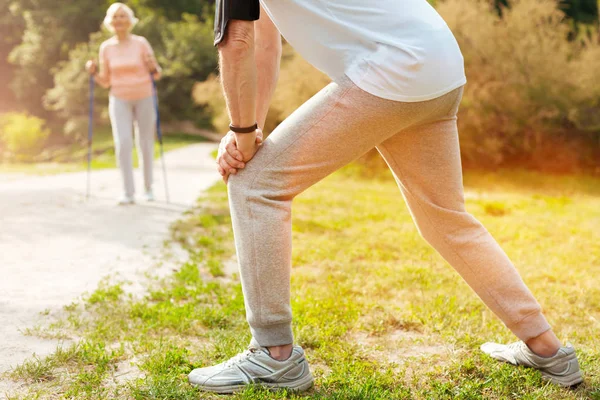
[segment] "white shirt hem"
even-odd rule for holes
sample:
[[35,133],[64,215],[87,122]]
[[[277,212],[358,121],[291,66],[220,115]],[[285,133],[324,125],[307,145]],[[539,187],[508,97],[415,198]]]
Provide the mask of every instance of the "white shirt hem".
[[466,84],[467,82],[465,75],[459,80],[443,89],[433,93],[417,96],[408,96],[375,89],[362,80],[362,76],[356,76],[351,72],[347,72],[346,75],[356,86],[368,93],[381,98],[394,101],[405,102],[421,102],[435,99],[448,93]]

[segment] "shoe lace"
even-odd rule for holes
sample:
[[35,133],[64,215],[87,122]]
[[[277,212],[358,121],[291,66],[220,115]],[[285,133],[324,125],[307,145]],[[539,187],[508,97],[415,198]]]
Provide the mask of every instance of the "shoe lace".
[[225,362],[225,366],[228,367],[232,366],[248,359],[258,350],[251,348],[247,350],[234,356],[227,361]]
[[509,349],[514,352],[521,350],[523,345],[523,342],[519,341],[517,342],[511,343],[507,345],[508,349]]

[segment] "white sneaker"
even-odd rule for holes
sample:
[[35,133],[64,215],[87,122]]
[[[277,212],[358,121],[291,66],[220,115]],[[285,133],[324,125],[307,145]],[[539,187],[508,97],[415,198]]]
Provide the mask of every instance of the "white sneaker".
[[151,190],[147,190],[145,193],[144,197],[147,202],[151,202],[155,201],[155,196],[154,198],[153,191]]
[[194,369],[188,376],[189,382],[200,390],[217,393],[233,393],[244,389],[251,384],[256,384],[272,388],[286,388],[298,391],[305,391],[313,386],[313,378],[306,360],[303,349],[299,346],[294,346],[290,358],[284,361],[279,361],[272,358],[266,348],[260,347],[251,347],[246,351],[235,356],[226,362],[210,367]]
[[130,205],[135,203],[135,201],[133,197],[132,196],[124,195],[118,199],[117,205]]
[[543,378],[564,387],[570,387],[578,384],[583,381],[576,354],[573,346],[569,344],[565,347],[561,347],[555,356],[549,357],[541,357],[532,352],[524,342],[520,341],[507,345],[492,343],[486,343],[481,346],[481,350],[495,359],[515,365],[520,365],[533,368],[540,370]]

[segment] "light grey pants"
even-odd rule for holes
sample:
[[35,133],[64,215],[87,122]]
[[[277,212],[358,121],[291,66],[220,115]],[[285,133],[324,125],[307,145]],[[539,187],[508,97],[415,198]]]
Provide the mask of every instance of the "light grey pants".
[[396,102],[379,98],[362,91],[346,77],[326,87],[285,120],[266,140],[254,158],[245,168],[229,178],[229,198],[248,321],[255,341],[265,347],[292,343],[290,295],[291,251],[291,207],[293,198],[329,174],[376,147],[391,168],[420,233],[458,272],[485,303],[521,340],[528,340],[550,329],[537,302],[506,255],[486,229],[472,216],[465,211],[456,115],[462,95],[462,87],[431,101],[412,103]]
[[109,114],[111,122],[117,162],[122,175],[125,195],[132,197],[135,193],[132,152],[133,148],[133,132],[134,126],[140,166],[143,170],[145,189],[151,191],[153,180],[154,139],[156,123],[156,113],[152,96],[142,99],[133,101],[125,100],[110,96],[109,101]]

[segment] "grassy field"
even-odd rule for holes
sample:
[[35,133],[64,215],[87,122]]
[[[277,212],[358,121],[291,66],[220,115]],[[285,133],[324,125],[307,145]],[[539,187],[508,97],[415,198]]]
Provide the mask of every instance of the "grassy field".
[[[501,243],[544,308],[559,337],[576,345],[586,382],[572,391],[546,384],[536,371],[496,363],[480,353],[479,345],[488,340],[513,341],[514,337],[482,304],[458,275],[419,237],[394,182],[388,178],[365,178],[356,164],[338,172],[299,197],[294,205],[293,302],[296,341],[304,347],[316,378],[316,388],[301,396],[283,392],[272,393],[254,387],[229,398],[239,399],[600,399],[600,179],[580,177],[552,177],[528,172],[470,173],[465,176],[468,210],[478,217]],[[80,338],[78,344],[60,349],[47,359],[30,359],[13,372],[10,377],[26,384],[22,392],[12,394],[9,399],[215,399],[224,397],[203,394],[187,385],[186,375],[193,367],[206,366],[226,359],[244,349],[250,339],[244,318],[243,299],[237,277],[228,275],[234,252],[225,188],[221,183],[210,190],[187,216],[173,227],[173,239],[189,250],[190,260],[166,279],[154,282],[143,299],[126,295],[126,285],[118,282],[105,283],[83,301],[66,307],[66,317],[37,333],[47,336]]]
[[[80,171],[87,168],[87,145],[77,144],[72,144],[74,145],[52,149],[50,157],[52,162],[22,163],[0,163],[0,173],[14,173],[44,175]],[[116,168],[116,163],[113,139],[110,127],[97,127],[94,133],[92,162],[91,165],[93,169],[97,169]],[[188,145],[205,141],[203,138],[181,133],[174,132],[172,133],[167,133],[163,136],[164,152]],[[137,167],[138,163],[137,151],[134,151],[134,166]],[[158,143],[155,146],[155,158],[159,157],[159,148]]]

